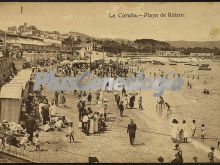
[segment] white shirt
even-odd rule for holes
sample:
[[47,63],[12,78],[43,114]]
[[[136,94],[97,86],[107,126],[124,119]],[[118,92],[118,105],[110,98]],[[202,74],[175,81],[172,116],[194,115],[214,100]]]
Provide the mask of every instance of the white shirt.
[[191,125],[191,129],[194,130],[196,129],[196,125],[192,123]]
[[68,128],[68,132],[69,134],[74,133],[74,128],[69,126]]
[[88,117],[89,116],[85,115],[83,117],[83,122],[88,122]]
[[55,123],[55,127],[58,128],[62,128],[63,124],[63,121],[61,120],[59,120]]

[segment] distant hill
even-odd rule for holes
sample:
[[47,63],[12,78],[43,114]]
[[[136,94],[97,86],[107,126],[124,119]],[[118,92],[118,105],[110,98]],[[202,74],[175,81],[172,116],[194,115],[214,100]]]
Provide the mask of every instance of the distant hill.
[[68,32],[70,33],[66,33],[65,35],[72,36],[79,36],[80,40],[83,42],[91,41],[91,40],[95,38],[88,35],[78,32]]
[[104,38],[106,39],[96,39],[92,40],[94,41],[101,45],[104,49],[106,51],[113,53],[128,52],[146,52],[144,53],[156,52],[156,50],[160,48],[164,48],[168,49],[171,48],[169,44],[169,43],[164,42],[151,39],[138,39],[134,41],[121,39],[108,39]]
[[217,47],[215,48],[220,48],[220,41],[165,41],[168,43],[172,46],[178,48],[182,48],[180,47],[187,48],[192,47],[190,48],[197,47],[201,47],[212,48]]

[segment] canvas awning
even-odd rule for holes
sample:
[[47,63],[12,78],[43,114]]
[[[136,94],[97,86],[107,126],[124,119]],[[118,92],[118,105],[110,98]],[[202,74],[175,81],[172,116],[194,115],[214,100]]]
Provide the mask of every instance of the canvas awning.
[[6,86],[2,86],[0,93],[0,99],[4,98],[11,99],[21,99],[22,97],[22,86],[10,86],[4,85]]

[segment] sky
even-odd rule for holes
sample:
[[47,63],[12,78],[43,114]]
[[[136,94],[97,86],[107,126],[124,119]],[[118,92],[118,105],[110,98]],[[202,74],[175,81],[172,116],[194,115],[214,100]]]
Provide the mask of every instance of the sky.
[[[180,3],[165,3],[161,2],[157,3],[132,2],[102,3],[95,2],[85,3],[74,3],[68,2],[64,3],[56,2],[49,3],[17,2],[5,2],[0,4],[0,29],[7,30],[8,26],[18,26],[27,22],[28,25],[34,25],[41,30],[52,31],[56,30],[62,33],[67,33],[71,31],[83,33],[94,37],[130,39],[131,40],[147,38],[148,39],[154,39],[164,41],[174,41],[178,40],[195,41],[215,41],[220,40],[220,3],[208,2],[195,3],[190,2]],[[142,14],[147,13],[160,15],[162,13],[168,14],[168,12],[184,14],[184,17],[157,17],[153,18],[149,17],[127,18],[122,18],[118,17],[118,13],[127,14]],[[109,14],[111,15],[115,14],[116,18],[109,18]],[[21,15],[21,5],[23,7],[23,11]]]

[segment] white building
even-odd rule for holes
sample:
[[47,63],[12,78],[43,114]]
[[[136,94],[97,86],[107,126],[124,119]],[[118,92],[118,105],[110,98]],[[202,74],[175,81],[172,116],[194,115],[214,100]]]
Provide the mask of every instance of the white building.
[[214,53],[190,53],[190,57],[213,57],[214,55]]
[[8,27],[8,31],[6,31],[10,34],[17,34],[17,27],[15,26],[11,26],[13,27]]
[[181,52],[179,51],[158,51],[156,52],[157,56],[170,57],[172,57],[181,56]]

